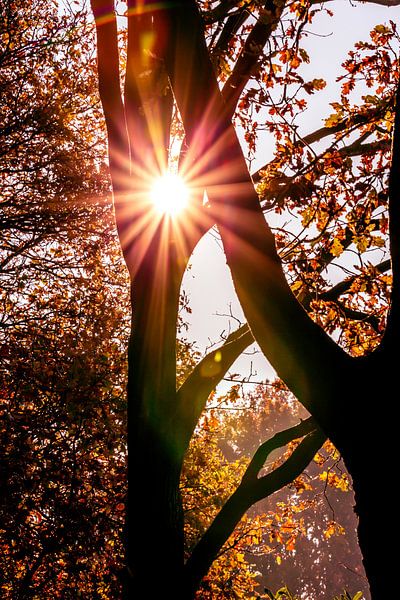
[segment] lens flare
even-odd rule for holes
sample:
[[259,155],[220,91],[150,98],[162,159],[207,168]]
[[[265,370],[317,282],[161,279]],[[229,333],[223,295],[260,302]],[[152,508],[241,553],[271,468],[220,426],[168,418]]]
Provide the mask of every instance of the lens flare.
[[155,180],[150,192],[151,201],[152,201],[157,211],[161,214],[172,216],[176,216],[186,208],[189,200],[189,191],[183,179],[178,175],[170,173],[166,173]]

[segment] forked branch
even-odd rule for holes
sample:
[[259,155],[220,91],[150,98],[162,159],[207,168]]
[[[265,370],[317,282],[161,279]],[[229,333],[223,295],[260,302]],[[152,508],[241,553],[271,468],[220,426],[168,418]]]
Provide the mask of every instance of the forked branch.
[[[256,502],[269,496],[291,482],[303,472],[325,441],[326,437],[316,425],[314,419],[310,418],[293,427],[278,433],[259,447],[248,466],[238,487],[222,508],[206,532],[196,546],[186,564],[186,580],[188,587],[191,591],[197,589],[201,580],[205,576],[218,553],[230,536],[238,523],[248,509]],[[258,475],[269,455],[274,451],[303,436],[304,438],[285,462],[269,473],[259,478]]]

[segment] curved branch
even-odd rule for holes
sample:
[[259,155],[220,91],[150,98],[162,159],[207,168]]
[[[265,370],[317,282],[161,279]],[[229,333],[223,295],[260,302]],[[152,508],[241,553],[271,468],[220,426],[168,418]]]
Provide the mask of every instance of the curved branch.
[[95,20],[97,43],[97,60],[99,91],[107,128],[109,146],[108,150],[110,166],[110,170],[114,191],[124,189],[126,185],[126,178],[129,174],[128,164],[129,160],[129,145],[125,119],[125,115],[120,86],[119,67],[119,53],[117,39],[117,24],[113,0],[91,0],[91,5]]
[[232,115],[237,103],[250,77],[255,74],[265,45],[278,22],[285,6],[285,2],[274,2],[274,0],[267,0],[264,7],[263,12],[249,34],[238,59],[233,69],[222,90],[222,94],[227,105]]
[[[359,275],[355,275],[344,280],[338,283],[328,290],[322,292],[319,296],[320,299],[325,300],[331,300],[335,301],[342,295],[348,292],[352,284]],[[384,273],[388,271],[391,267],[391,260],[386,260],[381,263],[375,266],[376,270],[380,273]]]
[[214,23],[229,16],[229,11],[238,6],[240,0],[221,0],[217,6],[209,10],[203,14],[204,20],[208,23]]
[[242,7],[236,13],[229,16],[222,30],[214,47],[211,52],[211,56],[214,58],[222,54],[226,51],[230,41],[244,23],[248,17],[248,11],[246,7]]
[[311,416],[298,424],[288,429],[279,432],[259,446],[249,464],[243,476],[241,485],[257,486],[257,482],[262,480],[269,476],[269,474],[259,479],[258,478],[259,471],[262,469],[270,454],[275,450],[283,447],[292,441],[308,434],[317,429],[317,425]]
[[[324,294],[329,294],[329,292],[324,293],[319,296],[323,299],[335,299],[335,294],[342,294],[349,289],[355,277],[351,277],[339,283],[334,286],[331,298]],[[319,256],[319,266],[316,270],[317,273],[321,273],[327,266],[336,259],[329,249],[324,249]],[[348,225],[344,231],[344,236],[341,242],[344,249],[348,249],[353,242],[354,236],[354,231]],[[300,292],[300,293],[297,297],[298,301],[303,305],[307,311],[310,307],[310,303],[313,298],[310,294]],[[376,219],[369,221],[379,227],[379,221]],[[382,264],[383,272],[388,269],[383,266],[387,263],[383,262]]]
[[128,237],[132,219],[126,213],[126,204],[130,189],[130,155],[129,140],[126,123],[124,106],[121,93],[119,70],[118,32],[113,0],[91,0],[91,6],[95,19],[97,43],[97,56],[99,91],[107,129],[109,167],[112,184],[114,206],[117,229],[124,257],[129,268],[129,261],[128,252],[124,240]]
[[233,363],[248,346],[255,341],[246,324],[230,334],[223,344],[208,354],[198,363],[177,392],[177,419],[180,423],[178,428],[182,446],[187,447],[196,425],[210,394]]
[[[274,437],[267,441],[257,450],[246,471],[239,486],[222,508],[206,532],[196,546],[186,564],[185,570],[186,574],[185,581],[190,591],[197,589],[202,579],[206,574],[217,554],[227,540],[246,511],[256,502],[269,496],[291,482],[303,472],[323,444],[326,439],[325,435],[317,428],[313,419],[309,418],[296,426],[278,433]],[[306,436],[285,462],[274,470],[261,478],[256,478],[271,451],[286,445],[290,442],[302,436]]]

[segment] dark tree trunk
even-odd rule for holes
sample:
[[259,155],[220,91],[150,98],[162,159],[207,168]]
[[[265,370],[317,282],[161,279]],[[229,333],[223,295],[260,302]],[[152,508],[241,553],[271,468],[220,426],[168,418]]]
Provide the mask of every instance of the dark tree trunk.
[[132,283],[132,305],[133,313],[132,330],[129,347],[128,392],[128,477],[129,485],[127,511],[127,565],[131,581],[126,596],[130,598],[155,598],[170,594],[175,598],[180,598],[179,584],[182,580],[183,558],[183,520],[179,484],[182,461],[182,453],[176,442],[174,434],[176,422],[176,330],[180,284],[183,271],[177,264],[167,227],[160,226]]
[[[380,407],[376,407],[377,399],[383,394],[386,402],[392,393],[381,378],[383,373],[392,373],[390,362],[394,348],[384,353],[376,352],[366,359],[353,358],[345,354],[308,316],[294,297],[286,281],[275,247],[273,237],[264,219],[237,140],[214,77],[195,4],[191,1],[191,7],[176,8],[174,20],[176,28],[174,61],[170,60],[170,72],[189,143],[210,160],[203,166],[215,174],[215,181],[211,181],[208,194],[213,206],[236,291],[253,335],[279,375],[316,419],[319,424],[341,452],[353,478],[360,520],[359,539],[374,600],[383,600],[388,592],[389,578],[381,560],[382,544],[379,510],[386,510],[382,492],[391,478],[385,458],[376,482],[371,481],[372,458],[369,444],[371,439],[376,439],[379,446],[385,445],[385,420]],[[388,444],[392,443],[395,434],[393,420],[388,429]],[[393,221],[398,221],[396,213],[392,209]],[[394,307],[398,306],[399,297],[395,297]]]

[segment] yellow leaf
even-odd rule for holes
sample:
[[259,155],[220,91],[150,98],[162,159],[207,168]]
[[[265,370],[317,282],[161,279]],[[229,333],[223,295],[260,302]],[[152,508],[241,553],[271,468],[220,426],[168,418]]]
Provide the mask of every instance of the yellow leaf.
[[342,253],[344,249],[343,246],[340,241],[336,238],[335,238],[332,243],[330,249],[331,254],[336,257],[340,256]]

